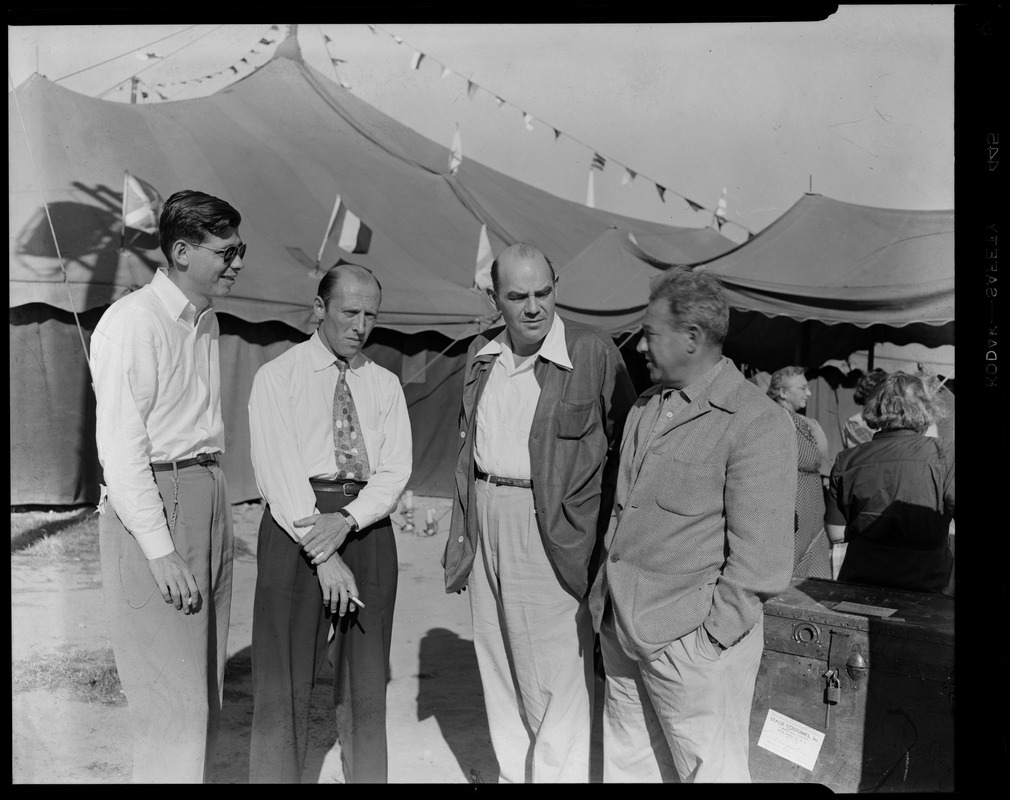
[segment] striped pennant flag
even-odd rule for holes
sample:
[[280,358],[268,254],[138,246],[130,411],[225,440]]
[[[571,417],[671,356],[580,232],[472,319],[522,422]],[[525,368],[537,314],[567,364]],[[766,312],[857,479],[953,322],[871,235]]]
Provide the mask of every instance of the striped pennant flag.
[[322,259],[325,248],[332,238],[332,233],[337,232],[337,245],[342,249],[351,253],[367,253],[371,241],[372,231],[358,216],[351,212],[338,194],[336,198],[333,210],[324,236],[316,258],[316,266],[317,270]]

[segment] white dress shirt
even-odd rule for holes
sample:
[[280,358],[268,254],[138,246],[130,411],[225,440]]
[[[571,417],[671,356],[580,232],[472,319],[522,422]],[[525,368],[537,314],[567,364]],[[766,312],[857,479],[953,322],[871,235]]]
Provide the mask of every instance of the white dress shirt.
[[221,413],[218,320],[209,306],[197,318],[195,307],[162,270],[158,270],[149,284],[113,303],[100,319],[91,340],[90,364],[97,402],[96,440],[109,498],[118,517],[135,538],[148,560],[163,556],[174,550],[162,500],[150,466],[151,462],[183,460],[201,453],[224,452],[224,427]]
[[553,322],[538,352],[518,365],[506,329],[482,348],[476,355],[497,354],[478,404],[474,445],[474,461],[479,470],[500,477],[529,480],[531,476],[529,453],[529,436],[541,390],[534,373],[536,359],[542,357],[568,370],[573,369],[566,344],[564,323],[556,313]]
[[[260,368],[255,376],[249,402],[252,462],[258,489],[270,507],[273,518],[297,542],[312,529],[293,526],[294,521],[317,513],[315,494],[309,482],[310,478],[333,479],[337,476],[332,414],[333,398],[339,374],[335,356],[322,341],[317,330],[308,341],[300,343]],[[350,363],[345,377],[357,411],[370,467],[370,478],[359,494],[345,507],[362,529],[393,512],[410,476],[412,467],[412,444],[410,423],[403,391],[396,376],[360,353]]]

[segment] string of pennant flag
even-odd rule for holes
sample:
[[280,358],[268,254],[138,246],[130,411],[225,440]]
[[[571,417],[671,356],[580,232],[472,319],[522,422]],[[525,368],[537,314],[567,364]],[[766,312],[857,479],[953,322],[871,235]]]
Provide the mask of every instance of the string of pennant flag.
[[[153,92],[164,102],[171,99],[162,91],[193,84],[198,84],[224,76],[235,77],[247,68],[253,69],[260,65],[255,57],[266,52],[282,38],[280,32],[283,26],[273,24],[269,29],[244,56],[232,65],[206,75],[181,81],[169,82],[148,83],[138,79],[138,90],[142,100],[150,100]],[[135,55],[138,60],[152,60],[164,58],[156,52],[137,51]]]
[[[499,108],[508,105],[521,113],[524,126],[529,131],[534,131],[534,122],[541,122],[552,130],[556,142],[563,136],[592,152],[587,183],[586,206],[595,207],[593,172],[604,172],[609,161],[622,168],[621,186],[627,186],[637,179],[644,179],[653,184],[661,201],[665,203],[668,195],[674,195],[682,199],[693,212],[707,211],[712,214],[711,224],[721,230],[725,223],[736,225],[747,233],[749,239],[756,234],[740,223],[728,218],[726,188],[723,188],[717,207],[713,209],[661,184],[638,171],[602,154],[584,142],[537,118],[519,106],[475,82],[471,77],[465,77],[429,54],[404,41],[402,37],[390,33],[375,25],[367,24],[368,29],[375,35],[385,34],[398,45],[405,45],[413,51],[408,65],[413,70],[418,71],[424,62],[429,61],[439,68],[442,80],[454,74],[465,81],[467,98],[472,101],[480,91],[490,95]],[[450,172],[454,175],[462,162],[462,153],[460,132],[457,124],[450,152]],[[337,65],[346,62],[334,56],[329,49],[334,40],[323,33],[327,51],[339,83],[346,89],[352,88],[340,72]]]

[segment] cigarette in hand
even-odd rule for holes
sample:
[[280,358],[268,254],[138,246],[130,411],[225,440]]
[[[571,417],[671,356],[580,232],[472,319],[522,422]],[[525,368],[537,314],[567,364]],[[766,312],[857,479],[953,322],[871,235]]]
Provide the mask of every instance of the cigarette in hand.
[[363,603],[356,597],[351,595],[350,599],[353,603],[362,608],[364,608],[365,607]]

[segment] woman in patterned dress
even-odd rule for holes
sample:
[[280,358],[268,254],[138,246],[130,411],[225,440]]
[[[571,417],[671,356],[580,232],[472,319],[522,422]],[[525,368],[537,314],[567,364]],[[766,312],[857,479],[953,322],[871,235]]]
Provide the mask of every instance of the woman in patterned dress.
[[827,438],[818,422],[799,413],[806,405],[811,394],[803,367],[789,366],[776,371],[772,376],[767,394],[787,411],[796,430],[798,445],[798,477],[793,573],[795,577],[831,578],[830,544],[824,529],[825,500],[824,487],[830,472]]

